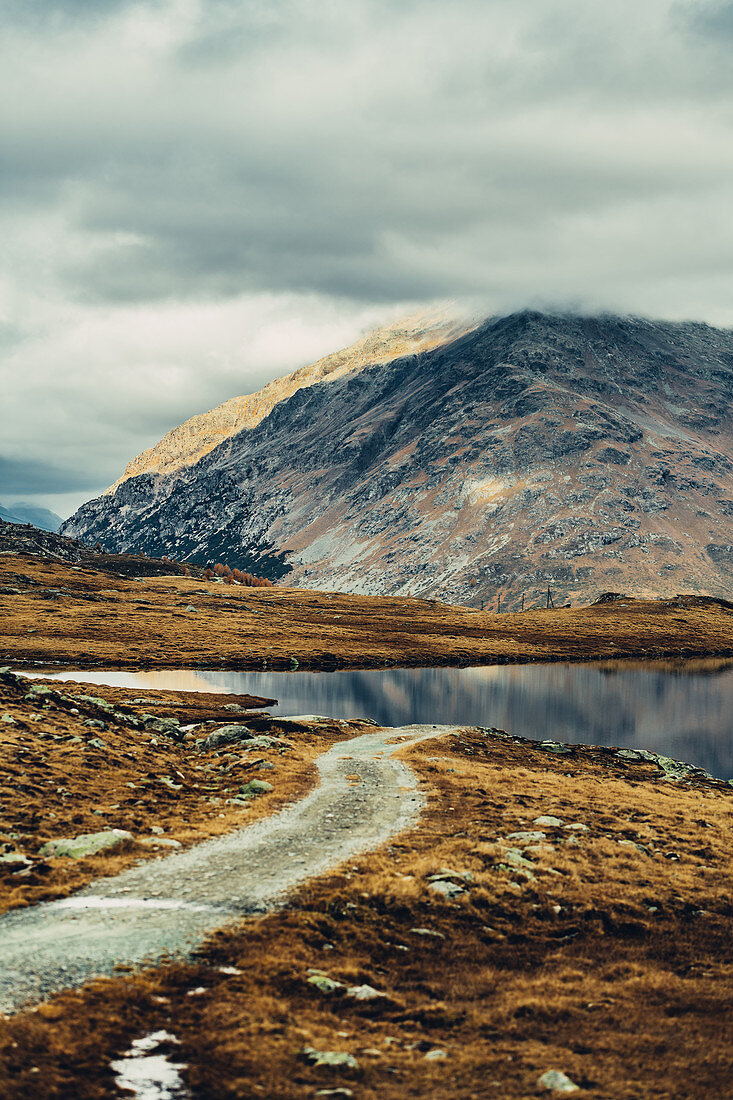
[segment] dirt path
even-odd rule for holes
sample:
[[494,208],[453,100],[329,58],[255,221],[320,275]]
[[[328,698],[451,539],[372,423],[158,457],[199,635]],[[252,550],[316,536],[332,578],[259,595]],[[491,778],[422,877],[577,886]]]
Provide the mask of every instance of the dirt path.
[[201,843],[194,849],[135,867],[113,878],[99,880],[71,898],[7,914],[0,919],[0,1011],[9,1012],[61,989],[79,985],[92,976],[111,974],[116,966],[153,962],[165,955],[181,955],[193,948],[206,934],[246,914],[263,911],[275,905],[289,889],[359,853],[375,847],[413,822],[422,804],[414,774],[392,755],[401,746],[452,732],[459,727],[422,725],[382,729],[336,745],[317,760],[322,782],[314,792],[293,807],[224,838]]

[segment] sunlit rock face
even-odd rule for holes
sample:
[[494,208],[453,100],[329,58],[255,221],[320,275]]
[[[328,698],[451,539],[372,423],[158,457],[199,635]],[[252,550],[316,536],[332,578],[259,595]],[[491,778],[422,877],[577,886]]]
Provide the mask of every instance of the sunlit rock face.
[[[418,594],[477,604],[502,596],[503,609],[537,602],[550,585],[555,602],[585,600],[608,588],[646,595],[694,591],[727,597],[733,589],[733,445],[730,408],[733,395],[733,333],[697,324],[671,324],[613,317],[579,318],[525,312],[471,326],[411,323],[396,338],[379,334],[351,349],[192,420],[128,466],[125,477],[104,496],[85,505],[65,524],[64,533],[113,548],[248,566],[293,585],[372,593]],[[245,419],[220,419],[230,405]],[[210,425],[198,435],[197,421]]]

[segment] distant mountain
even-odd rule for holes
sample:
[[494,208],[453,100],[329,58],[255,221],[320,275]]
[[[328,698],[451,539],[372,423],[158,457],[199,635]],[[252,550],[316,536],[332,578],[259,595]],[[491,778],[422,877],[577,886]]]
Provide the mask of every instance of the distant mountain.
[[[587,600],[607,589],[659,595],[690,591],[726,597],[733,591],[733,332],[693,323],[676,324],[606,316],[587,318],[524,312],[460,329],[413,325],[394,356],[387,336],[380,359],[350,349],[332,358],[336,369],[307,368],[189,422],[128,466],[125,477],[103,496],[84,505],[63,527],[63,533],[123,550],[195,560],[218,559],[299,585],[359,592],[434,595],[474,604],[500,596],[507,610],[538,601],[549,585],[556,600]],[[232,417],[215,429],[222,408],[246,409],[247,423]]]
[[50,510],[23,502],[19,502],[8,507],[0,506],[0,518],[12,523],[21,524],[29,523],[34,526],[50,532],[57,532],[63,522],[61,518]]

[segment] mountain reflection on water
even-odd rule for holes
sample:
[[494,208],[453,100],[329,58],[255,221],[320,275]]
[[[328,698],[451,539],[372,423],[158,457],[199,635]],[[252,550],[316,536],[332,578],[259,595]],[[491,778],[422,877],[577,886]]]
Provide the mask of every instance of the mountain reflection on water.
[[[344,718],[367,717],[389,726],[417,723],[466,724],[499,727],[514,735],[579,743],[646,748],[696,764],[723,778],[733,777],[733,664],[700,661],[677,665],[510,665],[473,668],[437,668],[303,672],[160,671],[148,672],[87,672],[75,674],[84,681],[139,688],[244,693],[278,699],[273,715],[318,714]],[[73,673],[61,673],[63,678],[75,678]]]

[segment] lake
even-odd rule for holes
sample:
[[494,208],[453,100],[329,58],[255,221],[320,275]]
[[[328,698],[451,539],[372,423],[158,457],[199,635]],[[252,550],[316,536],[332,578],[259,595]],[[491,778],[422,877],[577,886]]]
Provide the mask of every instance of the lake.
[[153,671],[149,672],[66,672],[53,674],[57,678],[146,689],[169,689],[250,694],[278,699],[271,712],[279,715],[318,714],[341,718],[370,717],[382,725],[394,726],[415,723],[467,724],[497,727],[517,736],[579,743],[645,748],[701,766],[720,778],[733,778],[733,663],[699,661],[674,666],[654,664],[643,666],[566,664],[310,672]]

